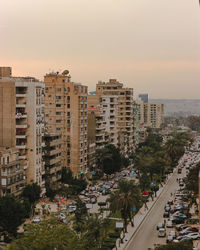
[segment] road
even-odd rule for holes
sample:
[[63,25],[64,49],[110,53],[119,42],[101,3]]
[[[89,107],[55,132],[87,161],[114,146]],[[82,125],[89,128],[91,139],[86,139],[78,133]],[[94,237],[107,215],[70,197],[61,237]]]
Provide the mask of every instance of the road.
[[178,175],[177,173],[177,169],[172,175],[165,187],[160,195],[160,196],[154,205],[151,210],[142,223],[136,231],[132,238],[125,248],[125,250],[146,250],[149,248],[153,248],[154,250],[154,244],[165,244],[166,238],[158,238],[158,232],[156,229],[157,224],[164,221],[163,215],[164,211],[164,207],[167,202],[170,198],[170,194],[176,192],[174,191],[178,188],[177,177],[182,177],[183,175],[184,174]]

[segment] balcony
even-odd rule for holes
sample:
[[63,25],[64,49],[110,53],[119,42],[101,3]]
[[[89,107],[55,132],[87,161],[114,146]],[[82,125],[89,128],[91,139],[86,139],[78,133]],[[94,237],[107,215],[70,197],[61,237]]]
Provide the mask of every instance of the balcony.
[[16,124],[16,128],[27,128],[28,127],[27,124],[19,125]]
[[15,148],[20,149],[26,149],[26,145],[21,144],[20,146],[19,144],[15,146],[17,147]]
[[22,119],[27,118],[27,113],[16,113],[15,118],[18,119]]
[[16,104],[16,108],[25,108],[26,107],[26,103],[24,102],[25,103]]
[[19,155],[19,159],[22,160],[26,160],[27,159],[26,155]]
[[19,139],[26,139],[26,135],[24,134],[16,134],[16,138]]
[[16,93],[16,97],[23,98],[25,98],[27,96],[26,93]]

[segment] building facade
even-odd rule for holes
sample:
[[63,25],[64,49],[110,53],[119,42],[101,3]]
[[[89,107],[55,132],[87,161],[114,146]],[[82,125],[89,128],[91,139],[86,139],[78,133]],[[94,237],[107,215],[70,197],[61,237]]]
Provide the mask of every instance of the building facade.
[[46,147],[45,148],[45,154],[43,158],[45,162],[45,180],[47,180],[51,183],[55,183],[56,182],[61,181],[62,161],[61,151],[62,145],[61,134],[57,133],[52,133],[50,134],[45,134],[44,139]]
[[117,114],[117,119],[118,141],[118,146],[120,149],[121,153],[122,153],[126,156],[127,156],[133,152],[134,148],[134,116],[133,111],[134,113],[133,102],[133,89],[131,88],[124,88],[122,83],[119,82],[115,79],[110,79],[107,83],[103,82],[99,82],[96,86],[96,93],[101,96],[113,96],[114,99],[117,100],[117,105],[116,105],[118,109]]
[[16,147],[19,151],[19,159],[23,160],[24,168],[26,168],[27,182],[28,184],[32,183],[36,183],[41,186],[43,192],[45,192],[44,188],[45,184],[44,180],[45,170],[44,163],[42,157],[42,152],[45,145],[43,141],[44,131],[44,115],[43,111],[44,107],[43,99],[44,95],[44,83],[37,80],[37,79],[30,77],[15,77],[16,97]]
[[18,197],[21,193],[26,184],[26,175],[25,170],[22,164],[21,165],[22,161],[19,158],[19,153],[17,149],[15,148],[0,148],[0,196],[3,196],[7,194],[13,195]]
[[58,132],[61,133],[62,143],[62,163],[63,167],[66,167],[71,169],[74,175],[79,175],[83,173],[87,172],[87,86],[85,86],[71,82],[71,78],[67,70],[60,74],[59,72],[46,74],[44,78],[45,86],[45,118],[47,131],[50,133],[54,133]]

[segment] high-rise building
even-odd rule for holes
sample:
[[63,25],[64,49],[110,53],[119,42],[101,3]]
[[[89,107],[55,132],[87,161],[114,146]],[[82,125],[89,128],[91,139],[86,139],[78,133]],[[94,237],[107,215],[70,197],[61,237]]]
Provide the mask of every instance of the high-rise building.
[[49,134],[45,134],[44,140],[46,145],[45,150],[44,160],[45,162],[45,181],[48,181],[50,185],[61,180],[62,161],[61,152],[61,145],[62,141],[61,138],[61,134],[57,133],[53,133]]
[[35,182],[41,186],[43,192],[45,192],[44,185],[44,164],[42,160],[42,147],[45,146],[42,140],[44,125],[44,112],[43,114],[44,105],[42,101],[44,88],[44,83],[40,82],[36,79],[32,77],[12,77],[11,72],[13,71],[8,67],[0,67],[0,108],[0,146],[12,147],[16,147],[19,152],[18,158],[21,162],[23,169],[26,170],[26,182],[31,183]]
[[133,111],[134,113],[133,104],[133,89],[131,88],[124,88],[122,83],[120,83],[115,79],[110,79],[107,83],[103,82],[99,82],[96,86],[96,93],[102,97],[103,99],[103,96],[108,96],[113,97],[113,101],[114,99],[116,104],[117,103],[116,107],[118,108],[117,115],[117,119],[118,141],[118,146],[120,149],[121,153],[122,153],[127,156],[133,152],[134,148],[133,142],[134,138],[134,118]]
[[148,103],[148,94],[139,94],[139,98],[145,103]]
[[66,70],[60,75],[59,72],[46,74],[44,78],[45,86],[45,117],[47,132],[52,133],[58,132],[61,133],[62,145],[62,166],[66,167],[71,169],[74,175],[79,175],[87,171],[87,86],[85,86],[71,82],[71,78],[68,71]]
[[36,183],[42,187],[42,191],[45,192],[44,186],[45,186],[44,178],[45,172],[44,163],[42,157],[42,152],[45,145],[43,141],[44,129],[44,115],[43,111],[44,107],[43,99],[44,91],[44,83],[39,81],[32,77],[18,77],[13,79],[15,79],[16,95],[16,146],[19,150],[19,157],[23,162],[26,169],[27,183]]
[[149,127],[156,128],[160,128],[164,121],[164,104],[160,103],[144,103],[144,124]]
[[12,68],[8,67],[0,67],[0,146],[3,147],[15,147],[15,108],[16,104],[15,95],[16,92],[15,87],[15,83],[10,74]]

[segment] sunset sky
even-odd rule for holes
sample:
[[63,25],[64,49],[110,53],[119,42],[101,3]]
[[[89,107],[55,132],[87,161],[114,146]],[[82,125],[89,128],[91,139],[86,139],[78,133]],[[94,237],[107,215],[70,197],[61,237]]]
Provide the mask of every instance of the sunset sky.
[[34,76],[42,80],[44,75],[52,70],[56,71],[69,70],[73,81],[82,83],[89,86],[89,90],[95,90],[95,85],[99,80],[106,81],[110,78],[116,78],[129,87],[133,87],[136,93],[149,93],[151,98],[200,98],[200,9],[198,0],[0,0],[0,66],[12,66],[14,76]]

